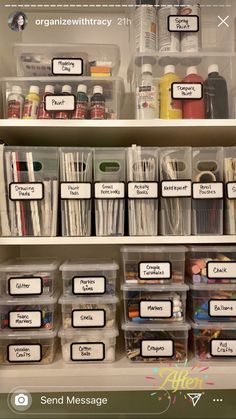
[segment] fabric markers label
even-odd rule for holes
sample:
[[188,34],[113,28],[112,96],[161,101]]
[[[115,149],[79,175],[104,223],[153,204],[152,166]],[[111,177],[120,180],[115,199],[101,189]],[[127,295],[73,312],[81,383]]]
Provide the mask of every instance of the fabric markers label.
[[158,198],[158,182],[129,182],[128,185],[128,198],[137,199],[154,199]]
[[88,327],[86,328],[102,327],[100,328],[105,327],[106,321],[106,313],[104,309],[98,309],[96,310],[89,309],[85,310],[74,310],[72,313],[72,327],[77,328],[77,327],[81,328]]
[[42,359],[42,348],[40,344],[22,344],[18,345],[8,345],[7,352],[7,356],[8,362],[15,362],[19,363],[24,362],[40,362]]
[[140,301],[139,310],[139,314],[141,318],[171,318],[172,316],[172,305],[173,307],[172,301],[163,301],[159,300],[161,301]]
[[46,95],[45,98],[45,111],[70,111],[74,111],[75,109],[76,103],[76,99],[74,95],[69,95],[71,94],[65,95],[61,94],[59,95]]
[[52,74],[55,75],[66,75],[79,76],[83,75],[83,59],[79,58],[55,58],[53,59],[52,60]]
[[168,28],[169,32],[198,32],[199,30],[199,16],[195,15],[187,16],[182,16],[170,15],[168,18]]
[[99,277],[74,277],[72,281],[72,290],[73,294],[78,295],[102,294],[105,294],[106,290],[106,279],[103,275]]
[[236,199],[236,182],[229,182],[226,184],[227,190],[227,198],[230,199]]
[[214,299],[210,300],[208,304],[209,316],[212,317],[229,317],[236,316],[236,300],[229,299],[227,300],[212,300]]
[[30,328],[40,328],[42,325],[42,312],[40,311],[12,311],[10,312],[9,313],[9,327],[12,328],[23,328],[21,329]]
[[173,340],[142,340],[141,343],[141,356],[145,358],[154,357],[169,357],[169,358],[173,357],[174,353],[174,344]]
[[101,342],[81,342],[77,343],[72,343],[71,346],[71,360],[74,361],[100,361],[104,360],[105,356],[105,344]]
[[43,292],[43,279],[40,277],[24,277],[20,278],[20,277],[15,278],[13,277],[8,279],[8,286],[9,294],[12,296],[22,296],[37,295],[41,295]]
[[223,340],[217,339],[212,339],[210,343],[210,353],[212,357],[235,357],[236,355],[236,339],[231,339],[233,340],[227,339]]
[[14,201],[35,200],[42,200],[44,197],[44,191],[43,184],[41,183],[36,182],[28,183],[22,183],[14,182],[9,185],[9,194],[10,200]]
[[95,198],[98,199],[123,199],[125,196],[125,183],[121,182],[115,183],[104,183],[96,182],[95,185]]
[[162,181],[161,184],[161,195],[163,198],[184,197],[191,197],[192,195],[192,184],[190,180],[185,180],[181,181],[175,180],[177,181]]
[[165,280],[166,279],[170,279],[172,274],[171,269],[171,263],[169,262],[140,262],[139,265],[139,278],[148,280],[148,279],[152,280],[157,279],[161,279]]
[[228,261],[224,262],[218,261],[214,261],[216,262],[208,262],[207,265],[207,278],[212,279],[236,279],[236,262],[232,262]]
[[188,99],[195,100],[199,100],[203,98],[203,84],[201,83],[172,83],[171,90],[172,99],[177,100],[183,100]]
[[91,192],[92,188],[91,183],[68,182],[61,182],[60,187],[60,195],[62,200],[68,200],[91,199]]
[[223,199],[223,182],[213,182],[211,183],[193,183],[193,199]]

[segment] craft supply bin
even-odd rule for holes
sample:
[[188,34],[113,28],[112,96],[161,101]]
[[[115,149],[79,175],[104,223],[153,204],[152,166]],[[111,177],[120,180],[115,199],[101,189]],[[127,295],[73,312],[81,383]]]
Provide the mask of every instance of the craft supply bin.
[[61,210],[62,236],[91,236],[91,218],[92,196],[92,148],[60,148],[60,188]]
[[2,297],[6,296],[19,297],[29,297],[29,298],[43,295],[49,297],[53,295],[57,289],[59,276],[59,263],[56,259],[24,258],[17,258],[8,260],[0,264],[0,296]]
[[184,282],[185,262],[185,256],[186,248],[182,246],[122,246],[121,251],[123,266],[123,272],[124,282],[128,284],[155,284],[182,283]]
[[159,325],[141,324],[126,324],[121,325],[124,331],[126,350],[126,354],[129,360],[133,362],[152,362],[171,363],[169,362],[181,363],[186,361],[188,352],[188,332],[190,328],[189,324],[185,323],[181,324],[167,324],[163,323]]
[[156,236],[158,233],[158,157],[158,149],[155,147],[142,147],[133,145],[127,149],[126,157],[127,161],[128,202],[128,210],[129,232],[129,236]]
[[94,153],[94,174],[95,210],[95,220],[96,236],[124,236],[125,201],[126,164],[126,152],[125,148],[95,148]]
[[189,284],[190,292],[188,297],[189,313],[191,317],[195,322],[204,321],[217,322],[215,321],[230,322],[236,321],[236,284]]
[[192,156],[191,147],[174,147],[170,148],[159,148],[159,158],[161,193],[160,200],[160,220],[159,222],[161,235],[167,236],[171,235],[176,236],[186,236],[191,235],[191,203],[192,187],[191,183],[192,173]]
[[124,318],[125,322],[139,323],[146,322],[144,323],[182,322],[185,320],[186,312],[186,299],[188,287],[186,284],[177,284],[173,285],[122,285],[124,308]]
[[225,234],[231,235],[236,234],[236,206],[235,202],[236,196],[236,147],[224,147],[224,174],[225,194],[224,217]]
[[116,324],[116,306],[118,302],[118,298],[116,296],[86,297],[77,297],[79,296],[65,297],[61,296],[59,300],[59,304],[61,304],[62,318],[62,325],[64,329],[71,328],[79,328],[77,329],[91,328],[91,330],[95,328],[113,328]]
[[63,290],[64,296],[70,296],[75,295],[86,298],[88,296],[92,297],[103,296],[115,296],[116,292],[116,282],[118,278],[119,266],[115,261],[102,260],[98,262],[97,260],[91,259],[92,260],[68,261],[60,266],[60,271],[62,272]]
[[212,361],[216,362],[229,361],[236,361],[236,323],[230,323],[218,322],[213,324],[209,322],[203,322],[205,323],[198,322],[200,323],[192,323],[191,325],[192,329],[191,330],[190,339],[194,353],[195,358],[199,361]]
[[96,362],[101,363],[110,363],[115,361],[116,339],[119,333],[116,328],[101,330],[99,329],[79,331],[67,329],[60,329],[59,336],[61,338],[62,354],[64,362],[69,363],[92,363]]
[[26,365],[32,364],[37,365],[48,364],[52,363],[55,357],[58,345],[57,335],[58,331],[57,330],[31,331],[4,331],[0,333],[0,364],[6,364],[8,365],[13,364],[17,365],[28,364]]

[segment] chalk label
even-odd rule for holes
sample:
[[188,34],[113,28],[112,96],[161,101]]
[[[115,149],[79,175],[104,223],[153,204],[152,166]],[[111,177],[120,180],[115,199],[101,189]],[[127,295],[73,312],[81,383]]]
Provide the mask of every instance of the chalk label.
[[9,185],[9,194],[10,200],[15,201],[25,201],[23,200],[35,201],[42,200],[44,197],[44,188],[42,183],[35,182],[25,183],[14,182]]
[[236,339],[229,340],[227,339],[223,340],[217,339],[212,339],[210,343],[210,353],[212,357],[235,357],[236,355]]
[[43,279],[40,277],[12,277],[8,279],[8,290],[10,295],[13,296],[20,296],[41,295],[43,292]]
[[7,350],[7,356],[8,362],[20,363],[31,362],[40,362],[42,359],[42,346],[39,344],[21,344],[19,345],[8,345]]
[[88,200],[91,199],[91,194],[92,188],[91,183],[68,182],[61,182],[60,187],[60,195],[62,200],[77,200],[84,199]]
[[83,75],[83,59],[79,58],[53,58],[52,61],[52,74],[55,75],[64,75],[79,76]]
[[80,342],[78,343],[72,343],[71,346],[71,360],[74,361],[101,361],[105,359],[105,344],[101,342]]
[[158,182],[129,182],[128,185],[128,198],[137,199],[154,199],[158,198]]
[[236,262],[232,262],[228,261],[224,262],[218,261],[214,261],[216,262],[208,262],[207,265],[207,278],[212,279],[236,279]]
[[72,281],[72,290],[73,294],[78,295],[82,295],[101,294],[105,294],[106,290],[106,278],[103,276],[97,277],[74,277]]
[[193,183],[192,188],[193,195],[193,199],[223,199],[223,182],[202,183]]
[[158,301],[140,301],[139,306],[139,314],[141,318],[170,318],[172,317],[173,309],[172,310],[173,305],[172,301],[160,300]]
[[74,95],[72,95],[68,94],[68,95],[61,94],[59,95],[45,95],[45,101],[44,105],[45,107],[45,111],[51,112],[54,111],[74,111],[75,109],[76,103],[76,99]]
[[139,278],[141,279],[150,280],[161,279],[165,280],[170,279],[172,274],[171,269],[171,263],[169,262],[140,262],[139,265]]
[[194,100],[199,100],[203,98],[203,84],[201,83],[172,83],[171,90],[172,99],[177,100],[189,100],[187,99]]
[[90,309],[83,310],[77,309],[79,310],[73,310],[72,315],[72,327],[77,328],[88,328],[101,327],[101,328],[105,327],[106,323],[106,313],[104,309],[98,309],[94,310]]
[[155,357],[156,358],[163,357],[170,358],[174,356],[174,341],[172,340],[142,340],[141,343],[141,356],[145,358],[151,358]]
[[172,15],[168,16],[168,31],[171,32],[198,32],[200,27],[199,24],[199,16],[195,15],[187,16],[188,15],[182,16],[181,16]]
[[236,199],[236,182],[229,182],[226,184],[227,198],[230,199]]
[[236,300],[231,299],[223,300],[213,300],[213,299],[209,301],[208,306],[209,316],[212,317],[229,317],[236,316]]
[[9,315],[9,327],[12,328],[28,329],[29,328],[38,328],[42,327],[42,312],[40,311],[10,311],[8,317]]
[[95,198],[98,199],[123,199],[125,196],[125,184],[124,182],[110,183],[111,182],[107,183],[96,182],[95,185]]
[[192,185],[191,180],[185,180],[181,181],[178,180],[174,181],[162,181],[161,184],[161,196],[164,198],[185,197],[191,197],[192,195]]

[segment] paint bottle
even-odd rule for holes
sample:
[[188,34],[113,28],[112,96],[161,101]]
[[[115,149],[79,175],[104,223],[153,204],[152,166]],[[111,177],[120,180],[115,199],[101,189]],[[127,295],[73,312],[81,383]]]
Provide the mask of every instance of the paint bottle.
[[39,104],[40,100],[40,96],[39,94],[40,90],[38,86],[30,86],[29,92],[27,96],[26,97],[23,110],[23,119],[37,119],[38,113]]
[[204,84],[205,102],[205,115],[207,119],[229,119],[229,105],[227,84],[226,80],[219,74],[219,68],[217,64],[213,64],[208,67],[208,77]]
[[92,120],[98,120],[105,119],[105,98],[103,94],[103,87],[98,85],[93,87],[93,95],[91,99],[91,109],[90,111]]
[[45,96],[49,95],[53,95],[54,93],[54,86],[50,85],[46,85],[45,87],[45,91],[42,99],[39,106],[38,117],[38,119],[52,119],[53,117],[53,113],[51,112],[46,111],[45,106]]
[[24,97],[22,93],[22,88],[19,86],[14,86],[13,85],[12,90],[7,99],[7,118],[10,119],[21,119],[22,117],[23,110],[24,104]]
[[136,0],[136,6],[134,22],[135,30],[135,39],[136,51],[140,53],[155,53],[157,44],[157,36],[156,13],[155,0]]
[[83,120],[81,119],[86,119],[88,110],[88,101],[87,90],[87,86],[83,84],[79,84],[77,89],[76,108],[72,115],[72,119],[78,119]]
[[[205,110],[204,97],[200,98],[202,99],[184,99],[182,104],[183,108],[183,119],[205,119]],[[183,83],[201,83],[203,88],[204,81],[202,77],[199,75],[196,67],[190,67],[188,68],[187,69],[186,76],[183,80]]]
[[201,47],[201,26],[200,21],[201,17],[200,4],[198,0],[181,0],[180,3],[180,15],[184,16],[191,15],[195,15],[199,17],[199,31],[197,32],[185,32],[187,33],[182,32],[181,35],[181,51],[184,52],[198,52]]
[[[58,111],[60,112],[56,112],[55,119],[70,119],[71,115],[71,111]],[[72,93],[72,89],[70,85],[64,85],[62,88],[62,92],[61,94],[65,96],[73,94]]]
[[136,119],[140,120],[147,119],[152,119],[159,118],[159,88],[158,84],[154,82],[153,75],[152,64],[143,64],[141,72],[141,80],[137,88],[136,93]]
[[159,52],[176,52],[180,51],[180,33],[174,32],[170,32],[168,29],[168,17],[171,15],[178,15],[179,9],[177,6],[178,0],[159,0],[159,7],[157,12],[158,42],[158,46]]
[[172,83],[176,83],[181,82],[181,78],[175,73],[175,66],[171,65],[167,65],[164,70],[164,74],[160,80],[160,119],[182,119],[182,100],[176,100],[172,99],[172,95],[171,91]]

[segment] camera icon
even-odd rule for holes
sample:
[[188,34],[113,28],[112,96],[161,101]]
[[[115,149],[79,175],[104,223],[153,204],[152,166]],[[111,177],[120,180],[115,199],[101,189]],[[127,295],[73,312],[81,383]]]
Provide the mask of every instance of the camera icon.
[[29,398],[27,394],[21,393],[16,395],[15,394],[15,398],[14,400],[15,406],[24,406],[24,407],[29,405]]

